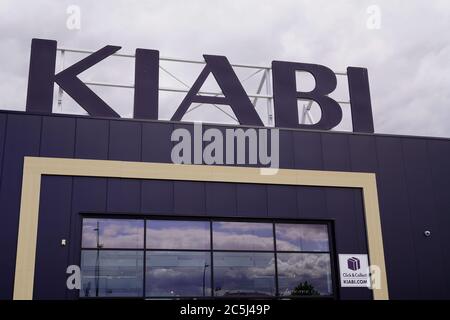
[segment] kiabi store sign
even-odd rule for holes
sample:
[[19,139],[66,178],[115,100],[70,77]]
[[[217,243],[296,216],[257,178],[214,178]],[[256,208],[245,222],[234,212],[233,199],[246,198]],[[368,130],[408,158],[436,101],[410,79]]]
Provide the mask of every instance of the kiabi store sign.
[[[335,73],[330,69],[322,65],[282,61],[272,61],[273,101],[276,127],[329,130],[337,126],[342,121],[342,110],[339,103],[327,96],[336,89],[337,81]],[[52,113],[54,82],[58,85],[92,116],[113,117],[121,117],[113,109],[78,78],[79,74],[117,52],[121,47],[108,45],[95,52],[60,72],[55,74],[57,42],[53,40],[32,39],[26,108],[27,112]],[[180,121],[192,103],[227,105],[230,106],[240,124],[254,126],[264,126],[260,118],[227,58],[223,56],[211,55],[204,55],[205,66],[171,118],[172,121]],[[149,119],[158,120],[159,66],[159,50],[136,49],[135,58],[134,108],[133,117],[139,119]],[[348,66],[347,73],[353,131],[374,133],[367,69]],[[299,124],[297,99],[316,101],[321,110],[321,118],[316,124]],[[310,72],[315,80],[315,88],[308,92],[297,92],[296,71]],[[208,96],[199,94],[200,89],[210,74],[214,76],[224,96]]]

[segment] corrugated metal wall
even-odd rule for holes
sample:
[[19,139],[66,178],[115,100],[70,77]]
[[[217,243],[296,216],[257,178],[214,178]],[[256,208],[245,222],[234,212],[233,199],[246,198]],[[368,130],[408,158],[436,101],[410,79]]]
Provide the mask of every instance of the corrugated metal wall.
[[[356,189],[185,182],[47,176],[42,180],[35,290],[35,298],[61,298],[74,296],[65,290],[65,268],[70,264],[79,262],[80,231],[79,212],[122,212],[148,214],[299,218],[335,219],[336,248],[338,253],[367,253],[361,193]],[[390,295],[393,299],[422,298],[450,298],[450,277],[446,270],[450,270],[450,234],[447,230],[450,226],[450,140],[442,139],[284,130],[280,131],[280,168],[375,172],[377,177]],[[36,156],[157,162],[170,162],[171,143],[170,136],[174,127],[193,128],[188,124],[98,119],[69,116],[44,116],[2,111],[0,115],[0,219],[0,299],[11,298],[12,294],[23,160],[25,155]],[[372,296],[367,289],[343,288],[340,293],[343,299],[367,299]],[[67,247],[60,247],[61,238],[70,239]],[[432,230],[432,236],[427,238],[422,233],[426,230]]]

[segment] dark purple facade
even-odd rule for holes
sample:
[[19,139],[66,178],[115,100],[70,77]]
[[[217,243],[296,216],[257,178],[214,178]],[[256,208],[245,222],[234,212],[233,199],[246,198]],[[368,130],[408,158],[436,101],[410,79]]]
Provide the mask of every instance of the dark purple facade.
[[[325,219],[333,221],[336,253],[367,253],[366,233],[361,193],[360,189],[320,187],[284,186],[198,182],[57,176],[44,176],[42,180],[34,290],[34,299],[57,299],[76,298],[76,292],[66,290],[66,266],[80,263],[81,213],[88,212],[111,214],[120,213],[170,215],[305,219]],[[377,180],[389,293],[391,299],[450,299],[450,231],[450,140],[446,139],[283,129],[280,133],[280,168],[364,172],[375,172]],[[180,126],[193,129],[191,124],[170,122],[96,118],[64,115],[43,115],[19,112],[0,111],[0,247],[0,299],[12,299],[13,289],[23,163],[24,156],[157,162],[170,162],[171,145],[170,136],[174,128]],[[372,299],[371,291],[363,288],[340,288],[338,294],[340,299]],[[60,245],[61,238],[68,239],[68,245],[64,247]],[[431,236],[424,237],[424,230],[431,230]]]

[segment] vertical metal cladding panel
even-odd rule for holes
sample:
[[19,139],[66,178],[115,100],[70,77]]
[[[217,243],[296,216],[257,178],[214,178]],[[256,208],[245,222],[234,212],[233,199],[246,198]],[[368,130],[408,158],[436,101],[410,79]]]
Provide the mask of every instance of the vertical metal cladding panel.
[[236,216],[237,198],[237,188],[235,184],[229,183],[225,183],[205,182],[206,202],[206,216]]
[[[294,143],[294,139],[293,132],[289,130],[280,130],[279,135],[279,164],[280,168],[291,169],[295,168],[295,158],[293,145]],[[268,135],[270,138],[270,131],[268,131]]]
[[[326,200],[327,204],[328,218],[335,220],[335,241],[337,253],[347,254],[356,253],[367,254],[365,235],[367,230],[363,224],[364,214],[362,207],[355,208],[356,201],[355,199],[361,192],[356,193],[355,189],[343,188],[328,188],[326,192]],[[340,298],[345,300],[352,299],[358,299],[367,300],[372,299],[372,292],[367,288],[340,288]]]
[[205,185],[203,182],[185,181],[174,181],[174,213],[178,215],[205,215]]
[[[73,177],[73,183],[71,217],[71,231],[69,243],[69,264],[80,265],[81,228],[81,218],[80,213],[87,211],[105,212],[107,201],[107,179],[103,178],[79,177]],[[109,121],[107,120],[77,118],[76,123],[75,158],[84,159],[108,159],[109,143]],[[67,296],[71,298],[76,298],[76,292],[70,291]]]
[[[295,169],[314,170],[323,170],[323,159],[321,135],[317,132],[293,131],[293,144],[292,148],[294,152],[294,163]],[[326,212],[325,189],[320,187],[305,187],[301,186],[297,188],[297,198],[299,214],[300,218],[322,218],[326,217]]]
[[[114,120],[110,120],[109,137],[109,150],[108,159],[112,160],[135,161],[140,161],[142,146],[141,142],[142,134],[141,130],[142,126],[140,122],[132,121]],[[115,179],[108,179],[107,211],[115,213],[139,213],[141,206],[141,181],[134,179]]]
[[112,213],[139,213],[141,206],[141,181],[136,179],[126,179],[112,178],[108,179],[107,202],[107,212]]
[[[350,171],[355,172],[363,172],[376,173],[378,169],[376,145],[374,137],[363,135],[348,135],[349,143]],[[364,206],[361,190],[356,190],[354,199],[356,211],[362,210],[362,222],[359,218],[357,223],[365,223],[364,212]],[[367,252],[367,243],[365,234],[362,234],[363,237],[361,242],[363,245],[362,249]]]
[[349,144],[348,135],[344,134],[330,133],[321,133],[323,160],[324,170],[341,171],[350,171],[350,163]]
[[450,232],[448,232],[450,224],[450,165],[450,141],[429,139],[427,142],[428,152],[428,160],[430,164],[433,184],[433,196],[435,204],[434,208],[437,215],[438,228],[436,230],[432,230],[432,237],[438,235],[440,244],[443,246],[443,251],[442,256],[444,263],[444,268],[445,272],[441,275],[441,281],[446,284],[445,298],[450,300],[450,273],[447,271],[450,270]]
[[42,128],[42,137],[40,155],[44,157],[58,157],[71,158],[74,156],[74,152],[76,120],[74,118],[47,116],[43,117]]
[[0,189],[0,216],[1,220],[0,229],[0,248],[2,253],[0,257],[0,299],[10,299],[12,295],[14,276],[17,238],[20,204],[20,200],[23,171],[23,162],[24,156],[35,156],[39,155],[39,150],[41,131],[41,117],[28,115],[12,115],[8,115],[6,137],[4,144],[3,165],[2,177]]
[[322,147],[321,134],[316,132],[294,131],[293,136],[294,164],[296,169],[315,170],[323,170],[323,158]]
[[173,144],[171,141],[171,135],[173,131],[173,124],[167,123],[146,122],[142,124],[142,162],[162,162],[171,163],[171,152]]
[[[366,135],[348,135],[349,141],[350,150],[349,150],[351,166],[351,171],[356,172],[365,172],[376,173],[378,169],[377,154],[375,139],[374,137]],[[364,203],[362,195],[362,192],[358,192],[358,194],[354,196],[355,202],[355,207],[357,211],[360,207],[364,216]],[[364,240],[362,242],[367,253],[367,246],[366,235],[362,233]],[[381,221],[382,226],[384,221]]]
[[[83,177],[74,177],[73,180],[72,202],[71,215],[71,231],[69,243],[70,252],[69,253],[69,264],[80,265],[81,230],[82,232],[81,213],[91,212],[100,213],[106,212],[107,204],[107,178]],[[68,297],[73,298],[77,298],[77,292],[73,290],[68,293]]]
[[[358,197],[361,198],[361,190],[351,188],[327,188],[326,192],[328,215],[329,218],[335,219],[335,225],[336,247],[338,253],[367,253],[366,235],[366,229],[364,217],[364,211],[362,206],[356,207]],[[340,171],[351,171],[350,160],[350,152],[348,135],[342,134],[330,134],[324,133],[322,136],[323,160],[325,170]],[[366,288],[341,288],[340,292],[342,299],[371,299],[373,294]]]
[[298,186],[271,185],[267,185],[267,190],[268,216],[276,218],[290,218],[294,219],[299,218],[299,213],[297,203],[297,192]]
[[[441,299],[445,298],[445,282],[443,278],[447,270],[444,266],[444,238],[441,232],[447,233],[448,231],[440,230],[438,216],[440,214],[436,209],[434,198],[430,163],[428,162],[427,144],[425,139],[406,139],[402,139],[404,158],[406,183],[411,213],[411,229],[413,233],[413,237],[419,278],[420,299]],[[433,236],[425,237],[424,230],[430,230]]]
[[76,138],[75,157],[81,159],[108,159],[109,135],[109,120],[89,119],[78,118],[77,121]]
[[173,214],[174,210],[174,181],[156,180],[142,180],[141,195],[141,212],[145,214],[169,214]]
[[250,217],[263,218],[268,216],[267,199],[268,199],[267,192],[267,185],[249,184],[237,184],[237,216],[244,217]]
[[[174,128],[173,124],[169,123],[146,122],[142,124],[142,162],[156,162],[171,163],[171,152],[173,144],[171,141],[171,135]],[[143,180],[141,183],[141,212],[151,214],[174,214],[174,183],[171,181],[157,180]]]
[[[71,235],[69,244],[70,250],[69,263],[79,265],[80,261],[81,229],[81,218],[80,213],[87,211],[105,212],[107,207],[107,178],[74,177],[73,186],[73,197],[71,219]],[[76,158],[89,159],[108,159],[109,143],[109,120],[87,119],[78,118],[77,123],[75,151]],[[76,298],[76,292],[70,291],[68,297]]]
[[350,153],[351,171],[356,172],[365,172],[376,173],[378,169],[377,154],[376,148],[375,137],[366,135],[349,135],[348,140],[349,138]]
[[299,218],[314,219],[322,219],[327,217],[327,208],[326,199],[325,188],[321,187],[297,186],[297,201],[299,213]]
[[7,115],[5,114],[0,114],[0,185],[1,187],[2,175],[3,171],[2,168],[4,153],[4,144],[6,139],[7,119]]
[[[336,234],[342,232],[342,235],[351,234],[351,236],[343,236],[338,242],[338,250],[347,251],[352,251],[367,252],[367,247],[365,233],[365,223],[363,207],[356,207],[357,199],[361,198],[361,189],[337,188],[327,188],[327,194],[328,214],[336,220]],[[341,171],[351,171],[350,148],[348,135],[340,134],[322,134],[322,139],[324,170]],[[357,232],[348,232],[353,229]]]
[[140,122],[135,121],[113,120],[108,121],[110,125],[109,132],[109,150],[108,159],[111,160],[134,161],[141,161],[141,141],[142,135],[141,131],[142,125]]
[[38,231],[39,230],[37,242],[34,290],[34,299],[65,299],[67,294],[66,285],[69,252],[69,245],[63,246],[61,242],[64,239],[69,240],[70,232],[70,220],[72,189],[72,177],[58,176],[42,176]]
[[383,223],[383,234],[385,249],[385,256],[390,299],[416,299],[420,297],[419,289],[418,274],[415,251],[411,226],[411,221],[410,206],[406,189],[404,162],[403,158],[401,138],[381,137],[376,137],[377,153],[379,166],[378,175],[378,190],[381,219]]
[[[3,167],[4,149],[6,137],[7,127],[7,114],[0,114],[0,196],[1,194],[1,189],[3,177]],[[0,299],[4,299],[9,298],[11,294],[6,291],[8,279],[3,278],[7,276],[4,272],[3,275],[0,275]],[[5,219],[3,210],[0,209],[0,215],[2,219]],[[0,264],[3,264],[4,262],[3,258],[0,258]],[[0,270],[2,270],[1,268],[0,266]],[[1,226],[0,229],[1,231]],[[1,239],[1,234],[0,237]]]
[[[70,232],[71,203],[72,191],[72,177],[44,176],[42,180],[39,219],[36,259],[34,294],[34,299],[61,299],[66,298],[66,275],[65,271],[68,265],[69,247],[60,245],[62,239],[69,240]],[[74,156],[76,119],[67,117],[49,117],[43,117],[40,155],[46,157],[65,157],[70,158]]]

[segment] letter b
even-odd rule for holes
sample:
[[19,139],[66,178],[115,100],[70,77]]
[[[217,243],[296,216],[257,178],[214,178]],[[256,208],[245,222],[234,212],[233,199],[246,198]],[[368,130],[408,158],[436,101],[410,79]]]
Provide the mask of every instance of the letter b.
[[[272,61],[273,81],[273,93],[275,108],[275,119],[277,127],[304,128],[327,130],[331,129],[340,123],[342,116],[342,112],[341,108],[337,102],[329,97],[327,95],[335,90],[337,83],[336,76],[332,70],[324,66],[319,65],[278,61]],[[310,125],[299,124],[297,101],[299,99],[313,100],[319,104],[322,114],[320,119],[317,123]],[[298,92],[296,88],[296,71],[305,71],[310,73],[314,76],[316,84],[315,88],[309,92]]]
[[[342,121],[342,110],[339,104],[327,95],[336,89],[337,81],[334,72],[330,69],[322,65],[289,62],[277,61],[272,61],[273,83],[273,96],[275,108],[275,119],[276,127],[301,128],[306,128],[324,130],[329,130],[337,126]],[[362,132],[373,133],[374,131],[367,70],[363,68],[348,67],[347,72],[353,129],[354,132]],[[297,99],[313,100],[318,104],[321,110],[321,119],[316,123],[311,125],[299,124]],[[296,71],[303,71],[311,73],[315,80],[316,86],[311,92],[298,92],[296,88]]]

